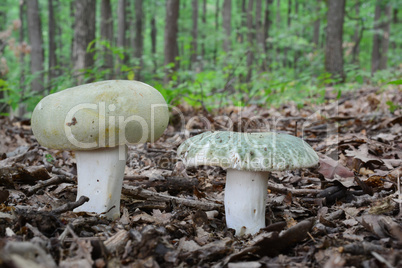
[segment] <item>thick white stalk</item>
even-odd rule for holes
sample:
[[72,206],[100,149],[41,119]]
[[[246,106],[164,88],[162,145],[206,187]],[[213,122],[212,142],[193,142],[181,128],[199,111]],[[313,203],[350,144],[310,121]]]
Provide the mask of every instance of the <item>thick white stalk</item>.
[[265,214],[267,191],[267,184],[269,172],[263,172],[241,171],[233,169],[228,169],[227,171],[224,201],[225,206],[226,222],[229,228],[235,229],[237,237],[246,234],[256,234],[260,229],[265,227]]
[[82,196],[87,196],[90,200],[74,210],[76,212],[82,211],[100,213],[104,216],[111,219],[115,219],[120,217],[120,199],[126,162],[127,149],[126,145],[109,148],[104,148],[88,151],[75,151],[77,166],[77,177],[78,181],[77,200]]

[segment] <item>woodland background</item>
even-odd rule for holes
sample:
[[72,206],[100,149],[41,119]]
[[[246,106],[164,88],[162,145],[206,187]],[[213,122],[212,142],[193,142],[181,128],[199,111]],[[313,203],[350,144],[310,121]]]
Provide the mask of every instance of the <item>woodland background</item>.
[[[400,178],[402,173],[402,41],[401,0],[326,0],[180,0],[75,0],[1,0],[0,10],[0,267],[325,267],[402,267],[402,195]],[[73,209],[86,201],[81,198],[77,201],[77,170],[74,152],[48,149],[38,144],[31,130],[29,115],[39,100],[48,94],[80,84],[105,79],[136,79],[152,85],[160,91],[172,108],[168,128],[156,142],[129,146],[121,200],[121,217],[113,222],[93,213],[74,213]],[[226,171],[218,167],[186,168],[177,158],[177,146],[188,138],[208,130],[255,131],[273,130],[281,131],[303,138],[320,156],[319,166],[307,169],[271,173],[268,182],[266,219],[267,227],[254,236],[235,237],[233,229],[227,229],[223,202]]]
[[[3,0],[0,9],[0,113],[28,117],[38,101],[45,95],[83,83],[107,79],[135,79],[148,83],[160,90],[169,103],[176,104],[184,100],[192,106],[203,106],[208,109],[219,108],[227,104],[242,106],[253,104],[264,106],[277,105],[293,101],[300,107],[307,102],[323,103],[326,85],[334,85],[339,97],[343,91],[360,88],[364,84],[379,86],[386,90],[388,82],[401,79],[402,41],[401,0],[348,0],[300,0],[240,0],[236,1],[226,0],[148,0],[84,0],[78,1],[56,0]],[[389,100],[389,108],[395,110],[399,105]]]

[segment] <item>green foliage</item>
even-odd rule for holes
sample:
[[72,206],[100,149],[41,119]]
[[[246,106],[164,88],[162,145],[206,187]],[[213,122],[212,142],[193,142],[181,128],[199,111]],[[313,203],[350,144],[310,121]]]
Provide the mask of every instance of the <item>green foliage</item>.
[[[344,29],[344,69],[347,80],[342,84],[338,83],[342,80],[324,71],[324,50],[327,4],[323,1],[298,1],[299,10],[296,15],[296,1],[291,1],[291,24],[288,26],[288,1],[281,1],[278,7],[275,1],[270,7],[271,22],[268,37],[266,41],[267,53],[263,52],[260,45],[249,41],[248,33],[256,34],[255,28],[244,27],[241,1],[232,1],[232,22],[231,49],[229,53],[224,52],[222,47],[225,37],[222,27],[221,7],[222,1],[206,0],[206,24],[201,21],[202,7],[199,8],[200,16],[198,23],[198,57],[196,62],[190,61],[193,50],[191,32],[193,28],[191,1],[181,1],[180,11],[178,45],[179,56],[174,63],[164,64],[164,53],[163,48],[165,20],[165,0],[144,1],[144,53],[140,59],[133,57],[135,49],[130,46],[124,49],[101,39],[97,31],[97,38],[88,45],[87,52],[93,53],[95,63],[90,69],[80,70],[85,82],[113,79],[141,80],[157,88],[169,103],[178,104],[184,101],[193,106],[215,109],[230,105],[246,106],[252,104],[263,106],[278,106],[285,103],[294,102],[300,107],[307,104],[324,102],[325,88],[329,85],[334,86],[339,99],[344,91],[357,89],[367,84],[384,88],[400,85],[402,74],[400,67],[402,60],[401,46],[402,42],[402,24],[392,24],[389,40],[391,45],[388,54],[388,69],[371,74],[371,55],[373,35],[373,14],[376,0],[365,1],[357,15],[355,7],[356,1],[347,1]],[[70,1],[60,1],[55,10],[61,34],[57,36],[57,43],[63,45],[57,49],[58,65],[55,69],[59,75],[51,80],[48,79],[49,70],[45,61],[45,90],[41,92],[31,92],[30,83],[36,77],[28,72],[29,56],[25,57],[24,64],[20,64],[15,52],[7,47],[2,56],[6,59],[10,72],[5,76],[0,78],[0,90],[5,93],[5,98],[0,100],[0,105],[7,103],[14,111],[22,101],[30,112],[43,96],[77,85],[77,73],[72,70],[71,58],[74,16],[71,16]],[[0,10],[6,13],[6,25],[10,25],[14,19],[18,19],[18,2],[6,0]],[[47,55],[48,30],[47,1],[39,0],[43,31],[45,55]],[[360,44],[360,51],[357,62],[352,63],[355,30],[365,27]],[[151,53],[150,22],[151,16],[155,16],[157,35],[156,53]],[[316,20],[320,20],[320,38],[318,46],[313,43],[313,25]],[[105,68],[105,54],[112,54],[114,61],[113,69]],[[113,19],[117,28],[117,0],[112,0]],[[165,72],[169,73],[171,80],[168,84],[163,84]],[[389,4],[398,9],[397,0],[390,0]],[[252,54],[254,59],[250,66],[247,62],[247,57]],[[11,37],[17,41],[20,34],[16,30]],[[266,10],[255,10],[260,13],[263,22]],[[97,27],[99,28],[100,12],[97,13]],[[390,111],[396,109],[394,104],[389,103]],[[279,11],[280,21],[275,20]],[[100,11],[100,1],[96,10]],[[264,9],[266,1],[262,1]],[[203,46],[204,54],[200,54]],[[25,80],[21,81],[23,75]]]

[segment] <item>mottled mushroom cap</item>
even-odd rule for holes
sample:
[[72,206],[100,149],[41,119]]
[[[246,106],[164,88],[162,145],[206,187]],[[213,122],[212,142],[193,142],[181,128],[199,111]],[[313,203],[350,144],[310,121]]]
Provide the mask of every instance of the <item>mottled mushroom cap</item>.
[[311,146],[301,139],[291,135],[273,132],[249,133],[242,133],[226,131],[219,131],[211,132],[209,131],[190,138],[180,145],[177,151],[178,157],[183,160],[185,166],[195,166],[202,165],[219,166],[223,168],[252,171],[280,171],[315,166],[318,162],[318,156]]
[[83,150],[89,150],[126,144],[132,144],[155,140],[161,136],[168,124],[168,108],[162,95],[154,88],[142,82],[123,80],[111,80],[82,85],[64,90],[47,96],[40,101],[33,111],[31,122],[33,133],[40,144],[46,147],[56,149]]

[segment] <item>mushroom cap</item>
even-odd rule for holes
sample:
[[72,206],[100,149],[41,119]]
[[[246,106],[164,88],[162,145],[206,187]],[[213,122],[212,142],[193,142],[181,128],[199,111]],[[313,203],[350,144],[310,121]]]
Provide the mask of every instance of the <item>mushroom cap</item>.
[[109,80],[82,85],[64,90],[45,97],[38,103],[33,112],[31,122],[33,133],[40,144],[46,147],[56,149],[81,150],[90,150],[100,148],[151,141],[158,139],[163,133],[168,124],[168,107],[162,95],[154,88],[142,82],[123,80]]
[[311,146],[301,139],[291,135],[273,132],[249,133],[242,133],[226,131],[217,131],[213,132],[209,131],[190,138],[180,145],[177,151],[178,157],[181,158],[186,166],[210,165],[240,170],[255,171],[281,171],[313,166],[317,164],[319,159],[317,153],[313,150]]

